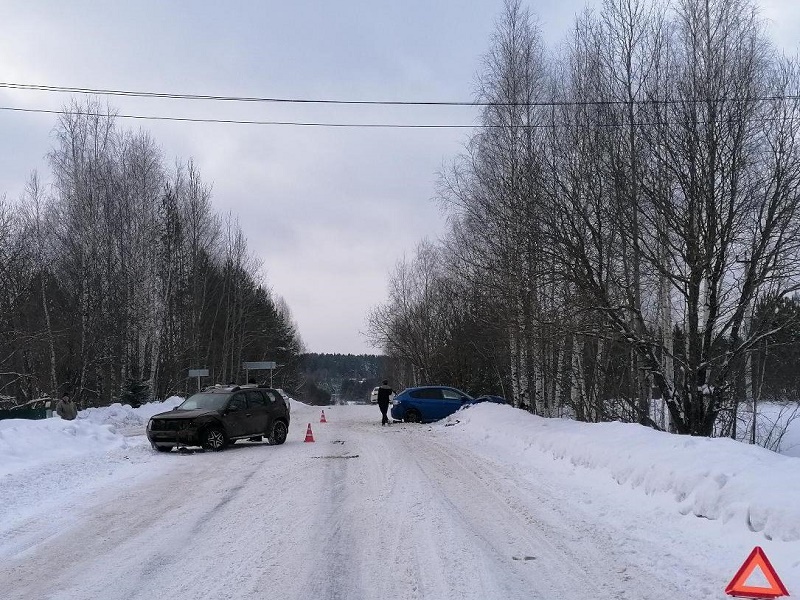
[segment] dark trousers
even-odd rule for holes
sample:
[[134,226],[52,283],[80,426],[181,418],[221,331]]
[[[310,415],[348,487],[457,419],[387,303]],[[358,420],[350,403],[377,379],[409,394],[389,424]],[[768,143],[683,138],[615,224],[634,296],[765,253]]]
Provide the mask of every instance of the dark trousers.
[[379,407],[382,414],[382,425],[388,424],[389,420],[387,416],[387,412],[389,405],[389,403],[379,402]]

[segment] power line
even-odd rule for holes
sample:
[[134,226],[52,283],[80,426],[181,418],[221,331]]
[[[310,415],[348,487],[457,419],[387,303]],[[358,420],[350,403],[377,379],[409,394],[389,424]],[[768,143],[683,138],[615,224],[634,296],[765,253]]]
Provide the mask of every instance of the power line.
[[263,103],[361,105],[430,106],[470,106],[474,107],[495,105],[490,103],[453,101],[354,100],[291,98],[228,96],[123,90],[83,88],[77,87],[57,86],[0,82],[0,88],[35,91],[84,94],[169,99]]
[[0,88],[42,92],[168,99],[218,101],[253,103],[316,104],[349,105],[412,106],[511,107],[558,107],[581,106],[659,105],[738,101],[793,101],[800,100],[800,95],[781,95],[746,97],[689,98],[669,99],[649,98],[634,100],[568,100],[493,102],[485,101],[420,101],[398,100],[349,100],[236,96],[194,94],[76,87],[6,82],[0,82]]
[[183,122],[277,126],[325,127],[334,128],[381,128],[404,129],[472,129],[480,125],[450,124],[403,124],[381,123],[347,123],[325,122],[283,121],[269,121],[203,118],[180,117],[171,117],[147,115],[120,114],[112,113],[105,114],[82,111],[37,109],[27,108],[9,107],[1,106],[0,110],[19,112],[98,117],[107,117],[128,119]]
[[[234,124],[268,126],[285,126],[331,128],[401,129],[551,129],[576,127],[583,129],[607,128],[673,126],[681,123],[664,121],[660,122],[582,122],[578,120],[570,123],[564,122],[501,124],[445,124],[357,123],[298,121],[222,119],[216,118],[175,117],[151,115],[122,114],[113,112],[103,113],[68,109],[54,110],[0,106],[0,111],[22,112],[27,113],[103,117],[140,120],[222,124]],[[768,117],[763,116],[750,119],[761,123],[779,121],[784,117]],[[724,116],[714,120],[689,121],[694,125],[707,125],[724,121]]]

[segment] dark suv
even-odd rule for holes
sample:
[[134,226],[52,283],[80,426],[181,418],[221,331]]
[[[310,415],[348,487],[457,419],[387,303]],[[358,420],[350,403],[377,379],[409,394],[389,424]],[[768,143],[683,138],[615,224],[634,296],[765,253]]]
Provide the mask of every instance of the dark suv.
[[290,418],[289,403],[277,390],[250,385],[242,386],[212,387],[193,395],[171,411],[157,414],[150,418],[147,427],[147,437],[157,451],[169,452],[174,446],[199,446],[212,450],[220,450],[237,439],[261,440],[263,435],[273,445],[283,444],[286,440]]

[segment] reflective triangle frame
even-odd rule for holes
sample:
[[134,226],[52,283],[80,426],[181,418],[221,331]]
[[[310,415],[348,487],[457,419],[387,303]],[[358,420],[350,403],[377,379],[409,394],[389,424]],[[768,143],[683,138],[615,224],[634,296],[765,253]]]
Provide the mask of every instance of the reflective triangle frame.
[[[790,595],[760,546],[756,546],[750,554],[726,588],[725,593],[731,596],[761,599],[770,599]],[[745,585],[748,579],[757,567],[760,567],[770,586],[770,588],[750,586]]]

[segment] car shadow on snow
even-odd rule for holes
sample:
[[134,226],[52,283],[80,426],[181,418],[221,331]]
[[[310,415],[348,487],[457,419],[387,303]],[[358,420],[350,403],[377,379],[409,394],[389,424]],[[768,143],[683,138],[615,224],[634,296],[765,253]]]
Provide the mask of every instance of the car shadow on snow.
[[[272,447],[272,445],[265,441],[258,442],[248,441],[238,441],[234,444],[229,444],[222,450],[217,451],[205,449],[201,447],[180,447],[169,452],[160,452],[152,450],[154,454],[170,456],[168,455],[214,454],[227,453],[243,450],[250,448],[267,447]],[[281,446],[291,445],[293,443],[288,441]]]

